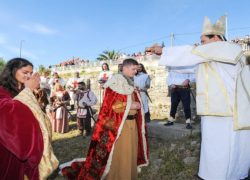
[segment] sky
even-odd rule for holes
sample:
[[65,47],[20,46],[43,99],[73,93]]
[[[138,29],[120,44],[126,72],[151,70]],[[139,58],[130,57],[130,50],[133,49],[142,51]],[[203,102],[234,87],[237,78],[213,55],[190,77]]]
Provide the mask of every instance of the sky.
[[[221,15],[227,15],[228,33],[229,40],[239,37],[243,37],[250,34],[250,19],[249,10],[250,2],[246,0],[185,0],[83,0],[0,0],[0,56],[7,61],[12,58],[20,56],[29,60],[37,67],[40,65],[48,66],[57,64],[68,59],[80,57],[82,59],[94,60],[105,50],[113,50],[128,54],[142,52],[148,47],[156,43],[160,44],[164,42],[165,46],[192,44],[199,42],[200,35],[202,28],[204,16],[208,16],[214,24]],[[171,34],[174,34],[174,38],[171,44]]]

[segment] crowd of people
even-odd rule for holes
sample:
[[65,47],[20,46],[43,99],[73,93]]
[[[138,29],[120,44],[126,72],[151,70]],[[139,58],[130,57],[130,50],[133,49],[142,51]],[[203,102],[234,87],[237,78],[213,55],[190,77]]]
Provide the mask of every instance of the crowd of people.
[[[81,136],[92,136],[86,159],[82,162],[72,161],[71,165],[64,165],[60,166],[62,174],[69,179],[89,180],[102,179],[115,180],[119,179],[134,180],[138,178],[138,169],[149,164],[149,155],[147,131],[147,123],[151,123],[150,110],[148,103],[151,100],[147,91],[150,87],[151,80],[143,64],[136,61],[132,56],[124,59],[118,66],[118,73],[111,72],[107,63],[103,63],[97,80],[99,84],[101,105],[97,119],[93,119],[93,111],[91,107],[97,103],[98,99],[79,73],[75,72],[74,76],[66,81],[55,71],[51,78],[46,70],[41,76],[33,71],[33,65],[27,59],[17,58],[9,60],[0,75],[0,110],[1,114],[0,139],[0,173],[1,179],[29,179],[34,180],[47,178],[58,166],[58,161],[54,154],[51,144],[52,131],[58,133],[66,133],[69,129],[68,123],[71,116],[71,110],[76,110],[77,127]],[[164,125],[168,127],[174,125],[176,112],[179,102],[182,102],[185,114],[186,129],[193,129],[190,106],[190,86],[196,82],[196,100],[197,114],[201,116],[201,150],[198,176],[202,179],[230,179],[236,180],[248,178],[250,163],[250,133],[250,108],[249,96],[250,92],[249,81],[250,72],[249,65],[241,47],[235,44],[227,42],[225,35],[225,17],[223,16],[213,25],[206,16],[201,36],[201,45],[155,48],[161,56],[159,64],[167,67],[169,74],[167,84],[170,88],[171,102],[170,117]],[[95,120],[95,127],[91,128],[91,119]]]
[[76,58],[72,57],[74,58],[58,63],[60,64],[54,65],[57,67],[67,66],[76,65],[82,66],[83,65],[86,63],[89,63],[89,60],[79,59],[81,58]]

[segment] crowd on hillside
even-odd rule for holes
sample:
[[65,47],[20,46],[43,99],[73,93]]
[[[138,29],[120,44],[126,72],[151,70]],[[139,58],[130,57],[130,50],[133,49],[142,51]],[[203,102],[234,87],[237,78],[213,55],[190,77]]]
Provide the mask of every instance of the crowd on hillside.
[[[161,46],[157,44],[155,44],[150,47],[146,47],[144,53],[140,52],[130,54],[128,53],[121,53],[118,58],[118,60],[120,59],[124,59],[124,57],[132,57],[137,60],[140,61],[144,60],[146,56],[153,55],[153,54],[157,55],[161,55]],[[90,62],[89,61],[89,60],[82,59],[78,57],[79,58],[74,58],[74,57],[71,59],[65,60],[53,66],[59,67],[70,66],[74,65],[78,65],[82,66]]]
[[77,58],[72,57],[74,58],[70,59],[69,59],[65,61],[58,63],[60,64],[54,65],[58,67],[63,66],[79,65],[84,65],[84,64],[89,62],[89,60],[80,59],[79,57]]

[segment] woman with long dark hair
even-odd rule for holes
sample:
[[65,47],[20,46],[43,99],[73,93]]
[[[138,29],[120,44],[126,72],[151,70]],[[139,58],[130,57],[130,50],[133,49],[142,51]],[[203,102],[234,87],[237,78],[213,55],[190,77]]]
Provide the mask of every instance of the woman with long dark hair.
[[51,172],[57,167],[58,161],[54,155],[49,141],[51,134],[47,116],[42,111],[32,91],[39,87],[40,78],[38,74],[33,72],[33,65],[28,60],[20,58],[15,58],[8,61],[0,75],[0,152],[0,175],[1,179],[9,179],[22,180],[26,178],[34,180],[41,179],[46,179]]
[[106,81],[112,77],[113,73],[114,72],[110,71],[109,66],[107,63],[103,63],[101,67],[102,67],[102,71],[100,73],[98,77],[98,81],[100,89],[99,94],[99,102],[102,103],[103,95],[103,86],[106,82]]

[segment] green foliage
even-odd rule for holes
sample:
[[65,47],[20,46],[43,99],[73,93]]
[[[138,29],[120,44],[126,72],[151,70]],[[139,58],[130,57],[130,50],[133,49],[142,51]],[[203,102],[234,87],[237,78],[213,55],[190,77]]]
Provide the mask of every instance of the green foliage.
[[41,76],[43,72],[48,72],[48,74],[51,74],[51,69],[47,69],[44,65],[39,65],[38,70],[38,72]]
[[46,71],[46,67],[43,65],[39,65],[38,69],[38,73],[41,74]]
[[98,56],[100,57],[97,57],[97,60],[101,61],[112,60],[117,60],[119,57],[120,53],[115,51],[115,50],[110,51],[106,50],[104,51],[103,52],[103,53]]
[[6,63],[4,59],[2,58],[0,58],[0,73],[2,71]]

